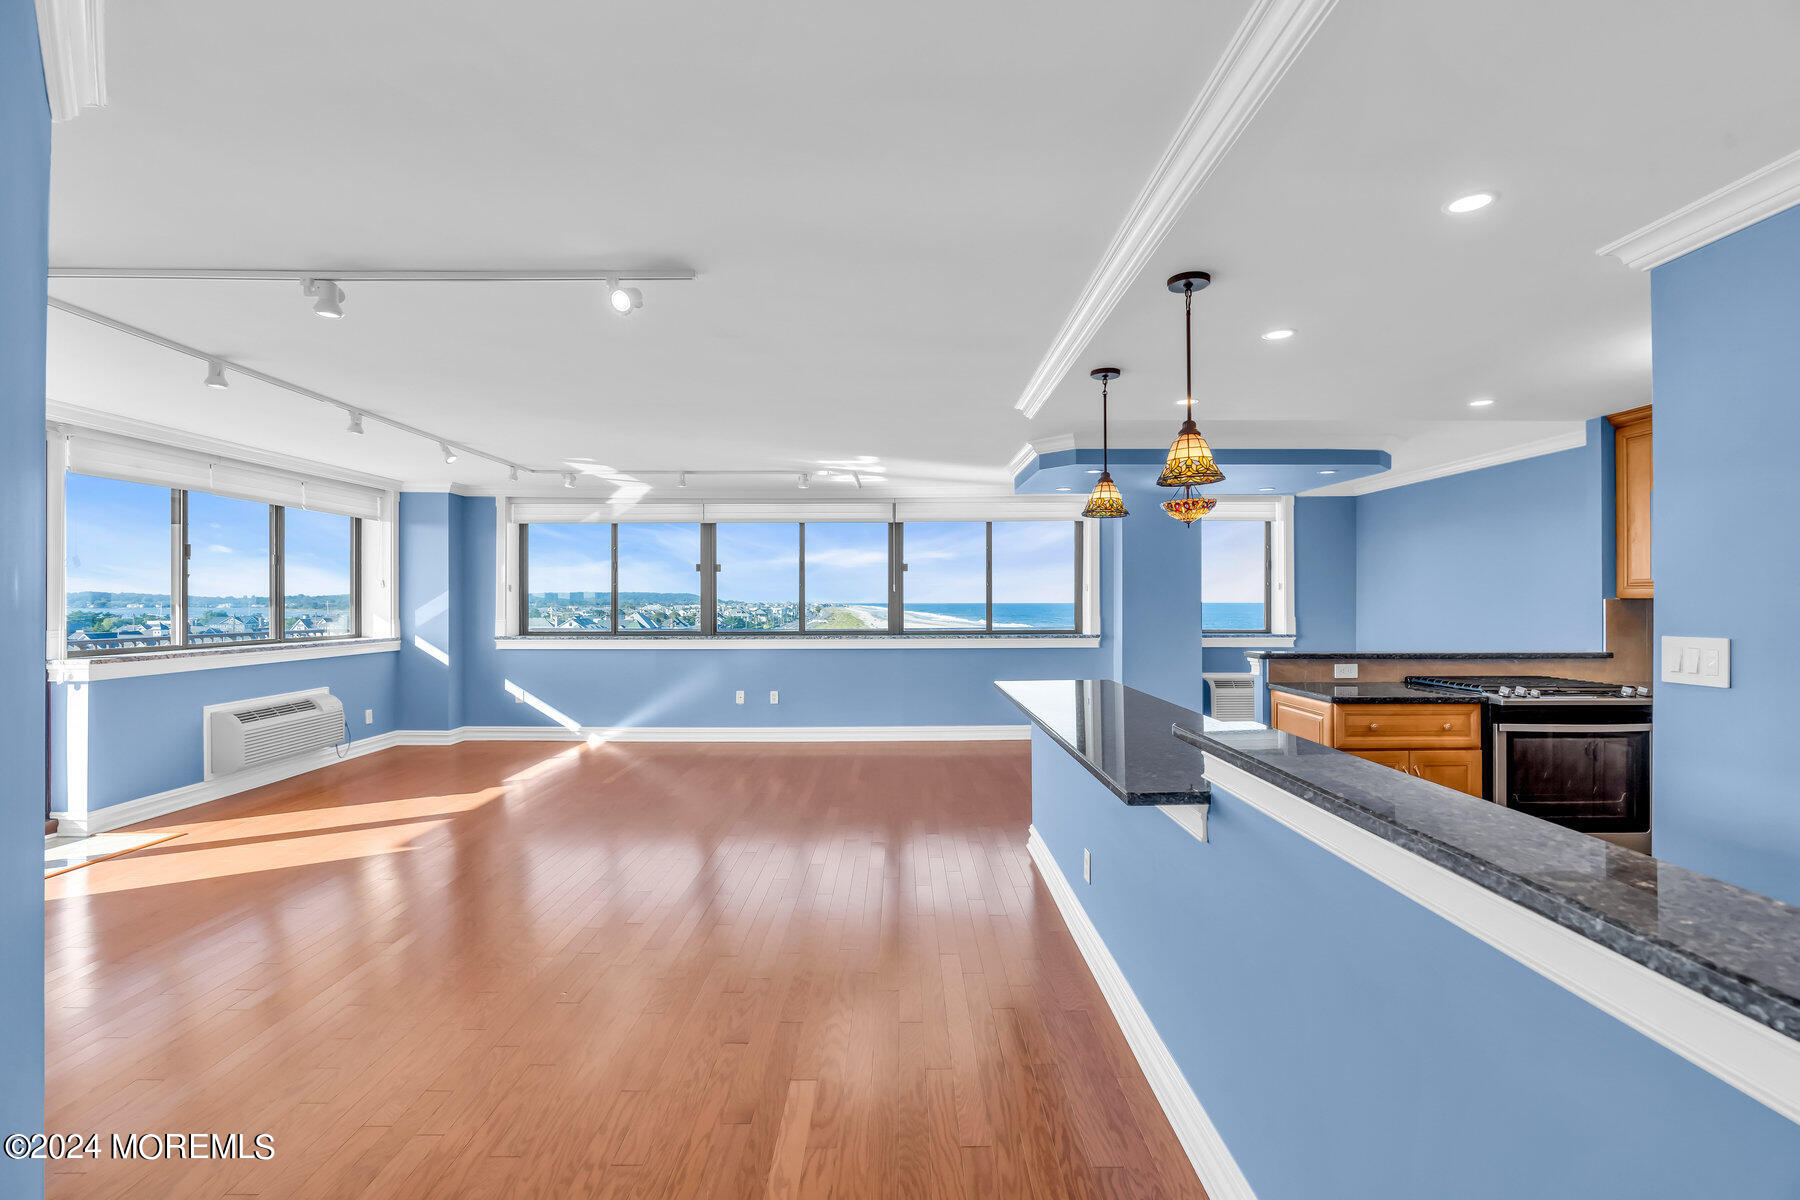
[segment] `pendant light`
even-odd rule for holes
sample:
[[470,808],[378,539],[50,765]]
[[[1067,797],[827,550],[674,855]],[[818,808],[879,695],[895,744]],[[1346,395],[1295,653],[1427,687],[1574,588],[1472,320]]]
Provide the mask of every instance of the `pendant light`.
[[1209,445],[1199,432],[1193,418],[1192,351],[1192,294],[1210,285],[1210,274],[1201,270],[1176,274],[1167,281],[1168,290],[1183,295],[1186,360],[1186,415],[1168,454],[1157,485],[1182,489],[1182,495],[1161,505],[1170,516],[1187,524],[1209,512],[1217,504],[1213,498],[1194,496],[1192,488],[1222,481],[1225,477],[1215,462]]
[[1122,374],[1118,368],[1106,367],[1090,371],[1090,377],[1102,381],[1103,439],[1103,469],[1094,486],[1082,515],[1087,518],[1120,518],[1128,515],[1122,496],[1109,473],[1108,394],[1108,383]]

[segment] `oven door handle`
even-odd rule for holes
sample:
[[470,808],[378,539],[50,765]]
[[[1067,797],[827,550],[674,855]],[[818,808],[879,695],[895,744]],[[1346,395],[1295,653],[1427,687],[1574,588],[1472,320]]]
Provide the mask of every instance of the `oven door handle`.
[[1649,732],[1653,727],[1649,724],[1627,724],[1583,723],[1579,724],[1497,724],[1492,727],[1496,733],[1532,732],[1605,733],[1622,733]]

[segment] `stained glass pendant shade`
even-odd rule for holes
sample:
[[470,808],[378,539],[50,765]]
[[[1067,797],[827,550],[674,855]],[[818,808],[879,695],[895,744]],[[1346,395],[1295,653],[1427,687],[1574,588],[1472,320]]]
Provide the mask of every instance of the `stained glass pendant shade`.
[[1122,373],[1117,368],[1105,367],[1090,371],[1090,377],[1102,381],[1103,427],[1103,469],[1095,484],[1082,515],[1087,518],[1120,518],[1128,515],[1120,492],[1110,475],[1109,464],[1108,416],[1107,412],[1108,384]]
[[[1195,292],[1205,288],[1211,282],[1209,273],[1196,271],[1179,274],[1168,279],[1169,290],[1183,295],[1186,342],[1186,370],[1187,374],[1186,417],[1168,453],[1163,470],[1157,481],[1159,485],[1188,489],[1222,481],[1225,477],[1215,462],[1209,445],[1198,429],[1193,417],[1192,359],[1192,299]],[[1165,510],[1172,503],[1182,503],[1196,499],[1189,494],[1181,500],[1165,503]],[[1179,519],[1190,522],[1193,517],[1182,517],[1170,510]],[[1209,502],[1202,511],[1212,508]]]

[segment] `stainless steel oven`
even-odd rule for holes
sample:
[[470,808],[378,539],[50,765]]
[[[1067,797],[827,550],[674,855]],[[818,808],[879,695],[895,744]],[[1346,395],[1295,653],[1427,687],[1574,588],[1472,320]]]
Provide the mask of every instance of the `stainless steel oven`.
[[1490,795],[1496,802],[1646,853],[1651,847],[1651,727],[1648,710],[1604,713],[1534,706],[1529,710],[1495,709],[1491,729]]

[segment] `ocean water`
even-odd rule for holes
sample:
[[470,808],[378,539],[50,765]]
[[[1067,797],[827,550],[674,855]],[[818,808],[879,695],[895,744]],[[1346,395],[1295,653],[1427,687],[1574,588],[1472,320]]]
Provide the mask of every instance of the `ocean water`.
[[[995,603],[994,608],[995,629],[1047,629],[1066,630],[1075,627],[1075,606],[1071,603]],[[981,629],[986,621],[986,606],[982,603],[907,602],[904,609],[907,627],[915,629],[922,626],[938,627],[941,623],[930,618],[942,618],[941,627],[949,631],[961,628]]]
[[1259,602],[1238,603],[1202,602],[1202,624],[1204,629],[1218,631],[1245,630],[1259,630],[1266,627],[1264,605]]

